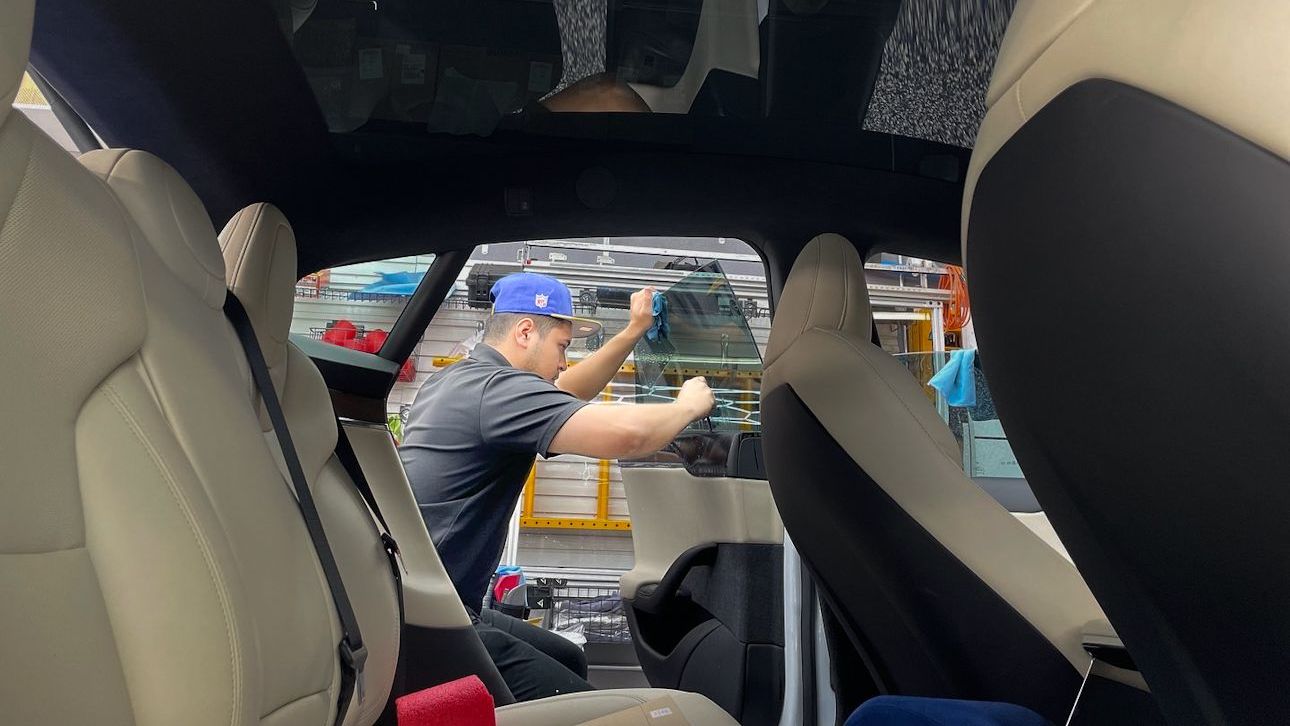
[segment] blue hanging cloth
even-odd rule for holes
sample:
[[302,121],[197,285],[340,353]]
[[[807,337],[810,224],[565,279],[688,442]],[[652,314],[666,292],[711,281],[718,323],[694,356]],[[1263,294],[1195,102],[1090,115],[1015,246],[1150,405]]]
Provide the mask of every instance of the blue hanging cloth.
[[946,365],[929,380],[929,385],[941,393],[949,405],[960,407],[971,407],[976,405],[977,401],[974,370],[975,349],[965,349],[952,352]]

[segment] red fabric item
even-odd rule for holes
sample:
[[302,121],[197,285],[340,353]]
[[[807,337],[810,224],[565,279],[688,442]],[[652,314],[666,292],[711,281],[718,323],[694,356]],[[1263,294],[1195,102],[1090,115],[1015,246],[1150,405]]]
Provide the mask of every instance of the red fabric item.
[[367,333],[364,337],[369,346],[369,352],[378,353],[388,337],[388,333],[384,330],[378,328]]
[[498,577],[494,587],[494,602],[498,603],[502,602],[507,592],[520,585],[522,575],[519,573],[510,573]]
[[398,375],[397,380],[401,382],[410,383],[415,381],[416,372],[416,368],[410,357],[403,364]]
[[481,680],[475,674],[463,678],[400,697],[396,701],[398,726],[495,726],[494,701]]
[[357,335],[357,328],[353,323],[347,320],[342,319],[336,321],[333,325],[329,326],[324,333],[322,338],[324,342],[342,346],[344,341],[354,339]]

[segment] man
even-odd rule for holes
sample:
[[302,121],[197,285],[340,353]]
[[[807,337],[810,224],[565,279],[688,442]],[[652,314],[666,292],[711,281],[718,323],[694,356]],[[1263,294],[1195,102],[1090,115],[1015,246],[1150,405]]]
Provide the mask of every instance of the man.
[[430,378],[416,394],[399,454],[436,549],[465,606],[482,621],[476,628],[514,695],[522,701],[587,688],[585,659],[577,648],[555,635],[491,611],[480,612],[487,585],[501,558],[508,522],[536,455],[578,454],[596,458],[632,458],[660,450],[688,424],[710,413],[715,398],[702,377],[686,381],[673,403],[624,406],[588,404],[609,382],[652,323],[652,287],[632,294],[629,326],[573,368],[567,368],[566,350],[574,337],[585,337],[600,331],[599,323],[574,317],[570,290],[556,279],[533,273],[517,273],[499,280],[492,289],[493,310],[481,341],[470,356]]

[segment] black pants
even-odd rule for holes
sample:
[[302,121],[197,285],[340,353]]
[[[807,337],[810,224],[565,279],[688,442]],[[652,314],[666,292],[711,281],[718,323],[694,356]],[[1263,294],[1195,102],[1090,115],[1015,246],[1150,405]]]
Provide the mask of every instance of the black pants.
[[483,609],[475,628],[488,653],[517,701],[526,701],[565,693],[594,690],[586,680],[587,664],[585,655],[580,647],[559,635],[491,609]]

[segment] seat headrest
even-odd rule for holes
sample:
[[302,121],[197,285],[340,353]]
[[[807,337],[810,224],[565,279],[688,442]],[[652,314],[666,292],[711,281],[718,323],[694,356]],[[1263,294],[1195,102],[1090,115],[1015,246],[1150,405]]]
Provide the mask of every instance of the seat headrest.
[[137,150],[107,149],[88,152],[81,157],[81,163],[105,180],[138,225],[147,240],[170,270],[212,308],[221,309],[225,296],[225,271],[214,229],[204,205],[190,186],[176,170],[153,154]]
[[246,207],[233,216],[220,233],[219,238],[228,275],[229,288],[243,303],[254,326],[268,365],[273,368],[285,360],[294,303],[294,287],[297,280],[297,253],[294,233],[285,215],[271,203],[256,203]]
[[1290,158],[1290,92],[1290,44],[1284,41],[1290,25],[1290,4],[1280,0],[1142,0],[1111,2],[1060,3],[1018,0],[1000,48],[986,100],[987,111],[980,128],[969,167],[963,205],[964,246],[974,188],[983,168],[1000,148],[1028,121],[1062,92],[1083,80],[1102,79],[1121,82],[1172,102],[1284,158]]
[[814,329],[840,332],[847,337],[868,342],[871,338],[871,313],[862,260],[858,252],[848,240],[837,234],[827,233],[818,236],[808,243],[796,259],[784,288],[771,329],[765,363],[768,367],[804,332]]
[[34,0],[5,0],[0,6],[0,87],[5,89],[0,110],[0,124],[12,109],[12,103],[19,90],[28,61],[34,18]]

